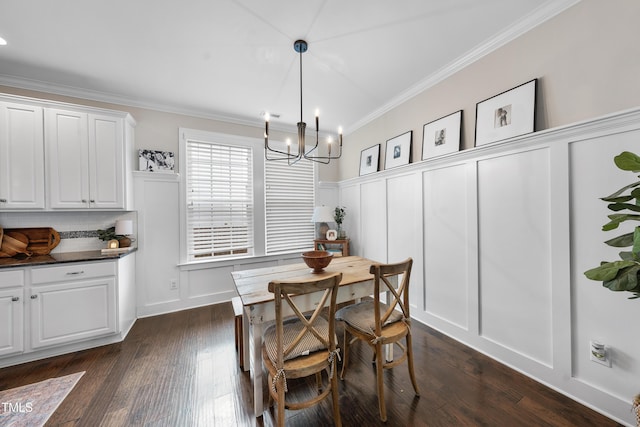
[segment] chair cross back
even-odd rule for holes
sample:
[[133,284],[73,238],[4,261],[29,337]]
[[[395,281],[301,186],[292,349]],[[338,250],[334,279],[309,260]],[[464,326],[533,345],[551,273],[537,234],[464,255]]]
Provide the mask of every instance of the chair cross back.
[[[406,262],[391,264],[373,264],[370,268],[370,273],[374,275],[374,296],[376,301],[375,308],[376,333],[380,334],[380,330],[394,312],[398,305],[402,311],[403,317],[408,322],[410,318],[409,307],[409,298],[408,287],[410,279],[412,260]],[[381,292],[389,292],[392,296],[385,312],[381,316],[379,300]],[[389,278],[396,278],[402,274],[402,279],[399,285],[395,286]]]
[[[308,332],[312,333],[320,342],[328,348],[330,344],[328,337],[321,334],[316,328],[316,321],[327,304],[327,300],[332,297],[334,304],[337,295],[332,295],[333,285],[336,279],[332,277],[318,281],[303,283],[291,283],[276,281],[269,282],[269,291],[274,293],[276,310],[276,322],[282,325],[282,301],[284,300],[302,324],[303,328],[292,342],[284,349],[283,358],[287,356],[293,351]],[[309,318],[302,313],[291,296],[294,295],[302,295],[310,293],[322,291],[324,291],[321,298],[312,314]],[[338,284],[342,276],[341,273],[337,279]]]

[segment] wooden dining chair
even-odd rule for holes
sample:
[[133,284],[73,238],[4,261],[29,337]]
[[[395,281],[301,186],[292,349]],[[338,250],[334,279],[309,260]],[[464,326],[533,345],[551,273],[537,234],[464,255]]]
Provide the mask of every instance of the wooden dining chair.
[[[383,381],[383,369],[389,369],[407,360],[410,377],[416,396],[420,395],[414,372],[414,364],[411,335],[411,323],[409,307],[409,288],[412,259],[410,258],[402,262],[393,264],[375,264],[370,267],[370,273],[374,275],[374,293],[373,298],[340,309],[336,314],[336,319],[344,322],[344,359],[340,377],[344,380],[349,354],[349,346],[358,340],[364,341],[373,349],[374,353],[373,359],[376,365],[377,391],[378,396],[380,417],[382,421],[387,421]],[[391,361],[387,361],[383,351],[386,344],[395,345],[401,349],[402,353]],[[380,295],[383,291],[389,295],[389,305],[380,301]],[[401,341],[404,337],[407,342],[404,346]]]
[[[337,273],[320,279],[299,282],[285,281],[271,281],[267,289],[274,294],[275,304],[275,324],[265,331],[263,345],[263,363],[267,370],[270,398],[277,403],[277,426],[284,426],[285,409],[296,410],[312,406],[322,401],[331,394],[333,403],[333,416],[335,425],[341,426],[338,397],[337,364],[339,353],[335,331],[336,300],[339,284],[342,278],[342,273]],[[301,401],[291,401],[285,399],[288,389],[287,380],[306,377],[315,375],[319,394],[309,399]],[[311,313],[302,313],[295,303],[296,298],[311,298],[317,301],[316,309]],[[328,320],[320,315],[325,307],[328,307]],[[327,385],[323,387],[323,370],[327,375]]]

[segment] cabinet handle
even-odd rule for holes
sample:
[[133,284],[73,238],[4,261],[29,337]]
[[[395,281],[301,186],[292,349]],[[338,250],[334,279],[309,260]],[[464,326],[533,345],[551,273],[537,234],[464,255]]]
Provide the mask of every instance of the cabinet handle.
[[33,300],[38,298],[38,295],[36,294],[32,295],[29,297]]
[[86,199],[82,199],[81,202],[83,203],[87,203],[87,200]]
[[91,199],[90,202],[91,203],[95,203],[95,200]]
[[21,299],[18,297],[12,297],[12,301],[15,302],[19,301]]
[[84,274],[84,271],[76,271],[72,272],[67,272],[66,275],[77,275]]
[[0,199],[0,202],[3,203],[7,203],[7,199]]

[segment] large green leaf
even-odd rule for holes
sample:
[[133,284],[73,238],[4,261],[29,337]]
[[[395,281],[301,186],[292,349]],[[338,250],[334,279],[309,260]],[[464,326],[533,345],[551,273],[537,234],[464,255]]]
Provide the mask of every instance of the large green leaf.
[[620,261],[608,262],[603,262],[600,266],[589,270],[584,273],[586,277],[592,280],[601,281],[609,281],[615,279],[617,275],[620,270],[638,264],[637,262],[630,260],[624,260]]
[[640,181],[637,181],[622,188],[616,192],[606,197],[600,199],[609,202],[615,202],[617,197],[618,197],[625,191],[631,188],[634,188],[640,186]]
[[604,242],[606,244],[613,247],[628,247],[634,245],[634,233],[627,233],[611,239]]
[[623,251],[619,253],[620,258],[623,260],[629,260],[636,261],[640,261],[640,260],[637,255],[632,252],[628,251]]
[[610,210],[615,211],[621,211],[627,209],[631,210],[632,211],[640,212],[640,206],[634,204],[624,203],[612,203],[607,206]]
[[625,151],[618,155],[614,157],[614,162],[618,168],[628,171],[639,172],[640,170],[640,156],[630,152]]
[[640,253],[640,227],[636,227],[634,230],[634,240],[632,251],[635,255]]
[[640,215],[630,214],[612,214],[608,216],[611,221],[603,226],[602,229],[604,231],[608,231],[617,228],[619,224],[625,221],[630,220],[640,221]]
[[636,265],[619,270],[618,275],[613,279],[604,281],[602,285],[613,291],[631,291],[635,289],[638,285],[638,273],[640,270],[640,265],[636,264]]

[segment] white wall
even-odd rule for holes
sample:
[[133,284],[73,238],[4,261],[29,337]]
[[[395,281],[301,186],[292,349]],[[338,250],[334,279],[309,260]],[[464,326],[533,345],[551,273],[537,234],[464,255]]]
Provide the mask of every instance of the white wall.
[[[411,255],[416,261],[412,277],[412,317],[441,331],[623,423],[632,425],[631,400],[640,390],[640,342],[637,337],[640,301],[628,300],[629,293],[614,293],[585,278],[583,271],[598,265],[601,259],[617,259],[617,252],[602,242],[615,236],[600,231],[607,218],[606,204],[599,199],[636,180],[633,174],[617,170],[612,159],[623,150],[638,151],[640,136],[640,108],[583,123],[545,131],[387,171],[340,182],[341,204],[346,206],[351,226],[359,224],[353,247],[356,254],[388,263]],[[609,368],[589,361],[589,341],[597,338],[612,348],[613,366]]]
[[[136,283],[137,291],[137,309],[138,317],[144,317],[221,302],[228,301],[237,294],[231,275],[234,271],[300,262],[300,253],[275,256],[269,256],[238,260],[218,261],[199,264],[180,265],[180,221],[179,190],[181,174],[163,174],[143,172],[135,172],[134,177],[136,200],[136,209],[138,213],[138,242]],[[318,183],[316,190],[316,205],[338,206],[338,187],[336,183]],[[171,289],[171,281],[176,281],[177,289]],[[309,248],[313,247],[313,242],[309,242]]]

